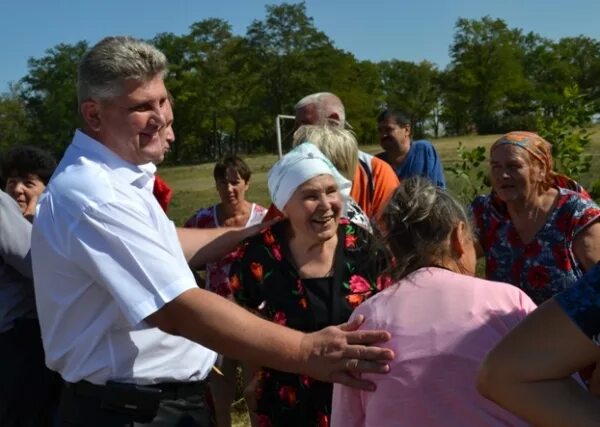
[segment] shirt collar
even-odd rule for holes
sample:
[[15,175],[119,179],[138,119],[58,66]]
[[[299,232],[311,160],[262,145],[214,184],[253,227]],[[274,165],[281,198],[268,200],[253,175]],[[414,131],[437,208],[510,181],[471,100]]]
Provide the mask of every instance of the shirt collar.
[[141,188],[146,187],[152,188],[154,181],[154,175],[156,171],[156,167],[152,162],[140,165],[135,165],[123,159],[103,144],[86,134],[77,128],[71,145],[84,152],[86,156],[104,163],[107,167],[119,175],[121,178],[129,183]]

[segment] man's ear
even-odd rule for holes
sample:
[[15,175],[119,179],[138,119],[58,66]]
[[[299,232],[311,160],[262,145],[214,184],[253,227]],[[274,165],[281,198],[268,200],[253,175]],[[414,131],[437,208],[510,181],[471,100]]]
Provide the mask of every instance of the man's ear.
[[467,233],[466,225],[463,221],[459,221],[459,223],[455,226],[450,235],[450,246],[453,253],[457,258],[461,257],[465,253]]
[[81,103],[80,109],[81,115],[86,126],[91,130],[97,132],[100,130],[101,125],[100,110],[100,106],[98,102],[92,100],[88,100]]
[[328,121],[333,123],[338,126],[341,124],[341,121],[338,113],[334,112],[330,114],[329,115],[327,118]]

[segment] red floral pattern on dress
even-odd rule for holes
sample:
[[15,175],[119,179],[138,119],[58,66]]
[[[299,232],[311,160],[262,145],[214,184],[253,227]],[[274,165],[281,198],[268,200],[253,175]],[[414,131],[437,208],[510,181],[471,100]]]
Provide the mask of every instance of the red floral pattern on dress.
[[250,270],[255,280],[259,282],[262,282],[264,277],[263,267],[260,263],[253,262],[250,266]]
[[350,305],[353,309],[355,308],[362,303],[366,299],[364,295],[362,294],[351,294],[346,296],[346,299]]
[[550,276],[546,267],[539,265],[531,267],[528,271],[528,280],[530,285],[534,288],[540,289],[544,287],[548,282]]
[[275,244],[271,246],[271,251],[275,260],[280,261],[282,260],[282,256],[280,246],[276,244]]
[[311,384],[312,384],[313,380],[312,378],[306,375],[302,375],[301,377],[301,381],[302,385],[306,388],[310,388]]
[[329,427],[329,418],[326,414],[320,413],[322,414],[318,414],[317,421],[317,426],[320,427]]
[[[247,308],[259,310],[260,314],[273,321],[304,332],[317,331],[317,320],[337,324],[346,321],[355,307],[390,282],[389,278],[379,278],[378,272],[385,270],[385,256],[374,243],[373,237],[366,230],[342,219],[339,226],[333,278],[324,278],[331,287],[328,302],[336,305],[337,317],[332,320],[334,310],[326,311],[328,306],[315,291],[315,282],[301,280],[293,264],[288,260],[289,250],[285,245],[285,223],[278,223],[266,229],[243,243],[244,256],[233,263],[230,272],[231,280],[240,284],[235,293],[236,301]],[[261,367],[260,392],[257,396],[257,413],[264,415],[275,426],[305,426],[328,425],[331,408],[332,385],[304,376],[290,374]]]
[[392,284],[393,284],[393,281],[389,274],[383,273],[377,277],[376,282],[376,287],[378,291],[384,290]]
[[273,321],[281,325],[286,325],[287,319],[285,313],[282,311],[278,311],[274,314],[273,319]]
[[527,245],[523,243],[512,223],[505,204],[494,195],[477,197],[471,205],[471,209],[476,227],[476,234],[485,254],[486,262],[486,279],[507,282],[519,287],[532,298],[535,303],[540,304],[560,292],[570,287],[583,275],[583,271],[577,262],[573,249],[573,241],[578,234],[593,222],[600,219],[600,208],[590,199],[568,189],[558,188],[558,198],[554,208],[548,215],[546,222]]
[[352,275],[349,282],[351,293],[363,293],[371,291],[371,285],[364,277],[357,275]]
[[272,427],[272,423],[269,417],[263,414],[258,415],[258,419],[259,427]]
[[347,235],[345,238],[345,247],[348,248],[354,248],[356,247],[357,237],[353,235]]
[[295,406],[297,402],[297,394],[296,389],[290,386],[282,386],[279,390],[279,396],[282,401],[286,404],[291,407]]

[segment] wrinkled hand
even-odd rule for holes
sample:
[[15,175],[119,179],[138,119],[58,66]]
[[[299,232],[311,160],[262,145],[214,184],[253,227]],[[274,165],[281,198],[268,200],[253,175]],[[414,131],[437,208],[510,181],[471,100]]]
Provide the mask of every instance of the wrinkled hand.
[[353,321],[337,326],[331,326],[311,334],[307,334],[303,342],[303,351],[308,355],[306,363],[306,374],[323,381],[340,383],[355,388],[374,391],[375,387],[372,382],[357,378],[356,373],[389,373],[389,366],[387,362],[393,359],[394,355],[392,351],[388,349],[372,346],[373,344],[387,342],[391,337],[389,333],[384,331],[357,330],[364,321],[364,316],[357,316]]

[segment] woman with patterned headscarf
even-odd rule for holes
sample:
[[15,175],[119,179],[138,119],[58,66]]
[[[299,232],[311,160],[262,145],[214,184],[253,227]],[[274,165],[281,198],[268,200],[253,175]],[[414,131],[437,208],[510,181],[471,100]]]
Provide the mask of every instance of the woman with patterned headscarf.
[[532,132],[516,131],[503,135],[490,147],[490,159],[492,191],[490,195],[477,197],[471,205],[479,241],[479,254],[486,257],[486,279],[509,282],[523,289],[538,305],[561,291],[568,288],[596,263],[600,260],[600,209],[580,185],[571,179],[554,171],[550,144],[538,135]]
[[[306,142],[297,146],[274,165],[268,176],[268,187],[273,203],[284,215],[286,219],[262,230],[260,234],[245,241],[238,250],[237,260],[232,263],[230,274],[230,285],[238,303],[276,322],[294,329],[309,332],[328,326],[346,322],[355,307],[383,287],[383,281],[378,279],[379,272],[385,268],[385,259],[381,251],[376,250],[373,237],[367,230],[352,223],[343,216],[344,199],[349,196],[351,182],[340,174],[328,158],[312,143]],[[254,389],[256,405],[260,425],[293,427],[298,426],[328,426],[331,408],[332,385],[304,376],[264,368],[257,374]]]

